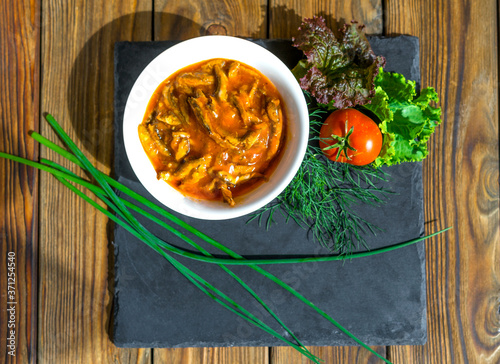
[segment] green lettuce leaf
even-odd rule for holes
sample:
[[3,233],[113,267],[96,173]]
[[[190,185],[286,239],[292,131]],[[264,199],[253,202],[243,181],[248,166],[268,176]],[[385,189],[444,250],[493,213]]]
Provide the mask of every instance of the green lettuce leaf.
[[430,106],[431,102],[439,102],[437,92],[432,88],[426,88],[417,96],[415,81],[406,80],[403,75],[395,73],[385,72],[381,69],[375,80],[375,95],[370,103],[363,106],[377,116],[381,121],[379,125],[384,138],[382,150],[379,156],[374,162],[375,166],[399,164],[403,162],[420,161],[428,155],[427,142],[431,134],[435,131],[435,127],[441,123],[441,108]]
[[321,104],[328,105],[329,109],[350,107],[366,104],[374,95],[374,80],[379,70],[385,63],[385,58],[375,56],[361,26],[354,22],[347,24],[341,29],[339,39],[326,25],[323,17],[314,17],[310,19],[305,19],[299,29],[299,34],[294,40],[294,46],[303,51],[306,59],[300,61],[292,71],[299,81],[302,88],[310,93]]

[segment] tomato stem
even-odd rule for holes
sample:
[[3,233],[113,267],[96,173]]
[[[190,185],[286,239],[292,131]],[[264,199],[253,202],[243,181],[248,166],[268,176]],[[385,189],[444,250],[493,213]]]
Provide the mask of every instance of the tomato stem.
[[[347,152],[350,150],[356,152],[357,150],[349,144],[349,138],[353,132],[355,126],[352,126],[349,130],[344,137],[333,134],[331,134],[330,139],[337,142],[336,143],[321,149],[325,151],[337,148],[339,149],[335,158],[337,161],[343,151],[345,156],[346,160],[351,160]],[[346,124],[346,131],[347,129],[347,122]]]

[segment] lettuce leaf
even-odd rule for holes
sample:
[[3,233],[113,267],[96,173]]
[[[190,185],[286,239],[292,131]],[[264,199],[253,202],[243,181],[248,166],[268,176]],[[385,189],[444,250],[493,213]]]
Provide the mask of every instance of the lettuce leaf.
[[326,26],[325,21],[322,17],[314,17],[310,19],[305,19],[299,29],[299,35],[293,39],[295,46],[304,52],[306,59],[300,61],[292,71],[300,82],[301,87],[315,97],[319,103],[327,105],[330,109],[351,107],[366,104],[374,95],[374,80],[379,70],[385,63],[385,59],[374,54],[361,26],[354,22],[347,24],[341,29],[339,38]]
[[427,142],[430,136],[441,122],[441,108],[430,106],[430,102],[439,102],[437,92],[431,87],[425,89],[417,96],[415,81],[406,80],[403,75],[395,73],[385,72],[381,69],[375,80],[375,95],[370,103],[363,106],[377,116],[381,121],[379,125],[384,138],[382,150],[379,156],[374,162],[375,166],[399,164],[403,162],[420,161],[428,155]]

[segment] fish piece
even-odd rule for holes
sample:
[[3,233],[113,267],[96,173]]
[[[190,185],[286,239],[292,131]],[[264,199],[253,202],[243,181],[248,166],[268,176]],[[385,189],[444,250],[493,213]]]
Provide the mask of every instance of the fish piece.
[[[194,183],[198,181],[202,178],[207,175],[207,169],[212,159],[213,156],[207,155],[200,158],[194,160],[188,161],[184,161],[179,167],[173,174],[173,176],[181,180],[189,181],[190,183]],[[187,178],[189,175],[191,178]]]
[[269,143],[269,147],[267,155],[267,160],[272,159],[276,154],[279,148],[281,142],[281,138],[283,126],[283,117],[282,110],[280,104],[280,100],[275,98],[268,101],[266,108],[267,114],[271,122],[271,133]]
[[259,130],[252,130],[248,132],[247,132],[243,138],[242,137],[241,142],[245,149],[247,150],[253,147],[258,140],[259,142],[259,140],[261,136],[261,131]]
[[261,133],[259,130],[250,130],[241,137],[236,137],[229,135],[225,137],[225,141],[231,144],[234,149],[242,149],[247,150],[254,146],[255,143],[259,140]]
[[258,86],[258,81],[255,81],[252,86],[248,94],[249,101],[251,105],[253,105],[257,96],[258,92],[260,90]]
[[189,105],[187,101],[187,95],[183,93],[179,95],[178,99],[178,103],[181,114],[184,122],[189,123],[190,119],[189,112]]
[[274,99],[270,99],[267,104],[266,110],[268,115],[270,119],[273,123],[281,123],[282,121],[282,111],[280,105],[280,100],[275,98]]
[[246,173],[245,174],[231,173],[224,171],[217,171],[217,177],[222,181],[229,185],[236,186],[241,184],[253,178],[268,178],[264,175],[256,172]]
[[173,126],[177,126],[181,124],[181,121],[174,113],[170,112],[169,113],[162,115],[158,114],[156,117],[156,119],[161,121],[169,125]]
[[140,141],[143,147],[151,161],[155,166],[162,164],[162,159],[169,156],[167,153],[165,156],[163,149],[158,149],[156,142],[152,138],[147,128],[144,124],[140,124],[138,128],[138,132]]
[[253,147],[260,139],[262,133],[262,129],[253,129],[247,131],[243,136],[239,137],[235,137],[229,134],[224,137],[224,141],[228,143],[232,149],[247,150]]
[[149,115],[145,121],[144,120],[143,124],[148,124],[150,123],[156,118],[157,112],[156,110],[153,110]]
[[161,99],[166,108],[170,109],[177,108],[177,99],[173,93],[174,89],[173,90],[173,86],[170,82],[163,88],[162,93],[163,98]]
[[[168,123],[171,125],[179,125],[182,121],[187,122],[188,119],[185,119],[184,114],[178,111],[180,110],[179,103],[179,99],[175,96],[174,92],[174,88],[172,84],[168,84],[162,91],[162,96],[163,96],[162,100],[164,103],[166,108],[170,111],[167,115],[174,115],[175,119],[171,119],[172,124]],[[162,120],[166,122],[168,121]],[[162,116],[164,115],[159,115]]]
[[214,75],[200,72],[194,73],[188,73],[180,74],[175,83],[175,87],[179,92],[183,92],[192,95],[198,90],[203,88],[207,91],[212,88],[216,81]]
[[189,183],[194,184],[192,183],[197,183],[204,178],[208,176],[207,169],[207,168],[203,167],[205,168],[198,168],[194,170],[193,171],[188,180]]
[[230,172],[234,174],[240,175],[244,174],[248,174],[254,172],[256,167],[252,165],[239,165],[231,164],[229,168]]
[[172,168],[172,163],[173,159],[171,153],[171,151],[168,147],[165,141],[160,134],[162,133],[156,129],[154,124],[163,124],[160,122],[155,121],[147,125],[141,123],[138,128],[138,132],[141,143],[156,171]]
[[219,181],[215,178],[212,178],[212,179],[205,187],[207,191],[212,192],[216,189],[218,188]]
[[268,180],[268,178],[264,175],[260,173],[248,173],[250,174],[246,174],[239,176],[239,182],[240,184],[249,180],[253,178],[262,178],[266,180]]
[[235,202],[232,196],[232,193],[228,188],[227,184],[221,184],[219,188],[219,189],[221,192],[223,199],[223,201],[227,203],[232,207],[235,205]]
[[240,63],[238,62],[232,62],[229,67],[228,74],[228,78],[235,78],[237,75],[239,71],[240,67]]
[[187,100],[194,114],[196,119],[204,128],[209,134],[213,134],[213,130],[211,118],[214,117],[209,113],[208,103],[211,102],[201,90],[196,90],[196,97],[189,97]]
[[227,91],[228,79],[226,75],[219,64],[217,64],[213,66],[215,73],[217,81],[217,85],[216,94],[219,100],[223,102],[227,101]]
[[201,68],[201,72],[204,73],[209,74],[213,74],[213,70],[216,65],[220,66],[222,68],[225,66],[226,62],[224,59],[213,59],[204,64]]
[[241,182],[240,180],[243,175],[249,175],[253,174],[256,168],[254,165],[247,165],[229,164],[228,170],[220,170],[216,171],[217,176],[223,180],[233,185],[236,185]]
[[224,171],[217,171],[217,177],[221,180],[234,186],[236,186],[238,182],[238,176],[235,176],[228,172]]
[[[159,153],[166,157],[171,157],[171,152],[166,143],[164,139],[165,129],[165,124],[156,120],[145,125],[141,124],[139,127],[139,131],[142,140],[143,138],[145,143],[154,143]],[[146,140],[148,136],[152,140],[150,141]]]
[[189,133],[185,132],[181,132],[183,131],[179,132],[172,132],[172,136],[175,138],[188,138],[190,137]]
[[182,159],[189,153],[190,149],[190,144],[189,139],[185,138],[181,138],[183,139],[179,142],[177,150],[175,154],[175,158],[178,162],[179,161]]
[[230,140],[226,139],[226,135],[221,135],[216,129],[214,125],[216,121],[216,113],[213,113],[216,107],[215,100],[211,98],[207,98],[202,92],[198,90],[196,97],[192,97],[188,98],[188,102],[192,109],[196,119],[204,128],[212,139],[219,145],[228,148],[235,149],[239,146],[233,144]]
[[249,107],[249,101],[248,94],[241,92],[237,95],[231,92],[230,98],[230,102],[236,107],[240,114],[242,120],[244,124],[248,127],[253,124],[257,124],[263,121],[256,115],[250,112]]
[[160,179],[165,181],[167,183],[172,176],[171,171],[176,169],[177,168],[179,164],[175,162],[168,162],[166,166],[167,169],[163,170],[158,170],[157,173],[157,179],[160,180]]
[[247,75],[252,77],[256,79],[260,79],[261,77],[257,72],[250,68],[244,65],[241,65],[240,70],[240,72],[247,74]]
[[165,137],[168,136],[168,126],[164,123],[160,121],[156,120],[154,120],[154,121],[146,125],[153,139],[158,140],[162,142],[164,142]]
[[160,179],[166,182],[170,179],[171,175],[168,171],[159,171],[157,174],[157,179],[160,180]]

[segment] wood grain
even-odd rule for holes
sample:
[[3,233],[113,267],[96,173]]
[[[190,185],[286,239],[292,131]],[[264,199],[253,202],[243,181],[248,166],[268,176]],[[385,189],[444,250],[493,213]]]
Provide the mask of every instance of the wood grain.
[[182,40],[207,34],[207,30],[216,28],[218,34],[257,38],[267,38],[267,2],[263,0],[242,0],[238,1],[224,0],[154,0],[155,17],[154,22],[154,40]]
[[479,4],[472,1],[459,2],[441,1],[398,1],[388,0],[385,5],[386,13],[386,32],[420,36],[422,85],[435,87],[441,96],[444,120],[431,140],[430,155],[424,164],[425,210],[429,230],[433,231],[446,226],[453,226],[453,230],[445,235],[427,242],[428,343],[421,347],[391,347],[389,354],[394,363],[500,363],[500,314],[499,310],[500,278],[499,190],[498,53],[497,1],[484,1]]
[[[375,348],[395,363],[500,363],[500,271],[499,159],[498,82],[498,5],[496,1],[391,0],[353,0],[345,2],[288,0],[263,1],[127,0],[71,0],[67,2],[52,0],[1,1],[0,44],[0,150],[34,159],[38,157],[37,147],[25,133],[39,127],[39,110],[52,113],[97,167],[109,173],[112,161],[113,43],[118,40],[185,39],[208,32],[262,38],[291,38],[303,17],[322,14],[332,28],[344,20],[356,19],[365,23],[370,34],[411,34],[421,37],[422,86],[434,86],[441,95],[444,121],[430,141],[430,155],[424,165],[427,228],[429,232],[448,226],[455,227],[448,234],[426,242],[428,310],[428,342],[425,346]],[[106,219],[72,194],[51,177],[1,159],[0,164],[2,179],[0,186],[0,277],[6,277],[5,257],[8,251],[16,251],[17,295],[16,328],[16,358],[6,355],[6,280],[0,279],[0,361],[23,363],[151,363],[305,363],[305,359],[289,348],[120,349],[115,347],[108,338],[112,293],[112,257],[109,253],[112,230]],[[329,363],[373,363],[380,361],[360,348],[312,347],[312,351]],[[40,155],[67,165],[61,158],[42,148]],[[41,133],[57,140],[42,119]],[[39,252],[39,272],[37,276],[37,248]]]
[[[113,345],[109,337],[112,301],[112,245],[112,230],[106,218],[64,187],[50,175],[42,174],[40,178],[40,191],[50,191],[40,195],[40,249],[39,339],[38,362],[43,363],[150,363],[151,350],[119,349]],[[67,1],[44,0],[42,4],[43,17],[48,20],[42,28],[42,43],[41,62],[43,75],[41,85],[41,110],[52,114],[97,168],[109,173],[111,169],[113,145],[113,43],[120,40],[151,40],[151,1],[89,1],[81,0]],[[77,170],[52,152],[42,147],[40,155]],[[57,141],[46,122],[41,121],[42,134]]]
[[294,36],[303,19],[321,15],[325,18],[327,24],[331,29],[336,29],[343,24],[352,20],[355,20],[365,25],[367,34],[381,34],[383,30],[383,15],[382,0],[363,0],[341,1],[330,1],[324,0],[314,1],[292,0],[270,0],[269,7],[270,18],[269,25],[269,38],[281,38],[288,39]]
[[154,349],[154,364],[230,364],[249,364],[253,363],[264,364],[269,364],[268,348],[251,347],[216,348],[187,348],[165,349]]
[[[240,1],[210,0],[155,0],[154,35],[154,40],[182,40],[210,33],[210,30],[216,29],[218,34],[258,38],[267,38],[267,3],[262,0],[257,1],[247,0]],[[268,348],[196,348],[174,349],[154,349],[154,364],[173,364],[232,363],[268,363]]]
[[[383,362],[368,350],[356,347],[308,347],[312,353],[329,364],[354,363],[358,364],[365,363],[376,363]],[[311,363],[304,356],[300,355],[293,349],[289,347],[280,347],[278,348],[273,348],[271,352],[271,363],[296,364],[306,364]],[[385,357],[386,353],[386,347],[372,347],[376,352]]]
[[[37,231],[38,173],[33,169],[0,158],[0,317],[0,361],[6,363],[36,363],[37,323],[37,250],[38,246]],[[39,45],[40,25],[38,21],[40,13],[40,2],[36,0],[15,2],[0,2],[0,12],[2,16],[0,29],[0,151],[17,155],[30,159],[37,159],[39,149],[28,135],[29,130],[38,130],[39,98]],[[8,280],[13,274],[15,279],[14,292],[8,290]],[[8,254],[15,254],[15,261],[7,261]],[[8,269],[7,263],[15,263],[14,270]]]

